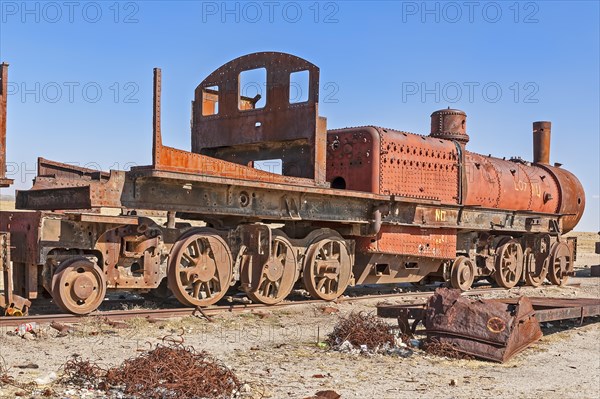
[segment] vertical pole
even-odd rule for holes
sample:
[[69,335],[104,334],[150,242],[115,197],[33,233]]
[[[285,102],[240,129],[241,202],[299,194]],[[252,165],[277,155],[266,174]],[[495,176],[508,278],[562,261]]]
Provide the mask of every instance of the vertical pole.
[[155,168],[161,163],[160,154],[162,146],[161,123],[161,68],[154,68],[153,95],[153,164],[153,168]]
[[6,143],[7,121],[7,100],[8,92],[7,94],[8,76],[8,63],[1,63],[0,66],[0,187],[8,187],[12,182],[12,180],[6,179]]

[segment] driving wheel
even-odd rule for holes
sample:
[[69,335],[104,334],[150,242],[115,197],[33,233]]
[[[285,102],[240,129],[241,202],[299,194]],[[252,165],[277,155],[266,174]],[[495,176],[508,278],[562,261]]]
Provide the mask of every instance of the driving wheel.
[[211,229],[207,229],[186,235],[185,235],[176,242],[171,251],[169,259],[168,276],[169,288],[181,303],[191,306],[206,306],[214,304],[223,297],[229,288],[232,277],[233,267],[231,251],[224,239]]
[[352,265],[350,253],[345,242],[342,238],[333,235],[321,239],[311,244],[308,249],[305,259],[303,274],[303,278],[304,286],[313,298],[331,301],[342,295],[349,283],[352,275]]
[[297,260],[292,246],[287,238],[274,232],[271,243],[271,252],[267,261],[263,265],[256,265],[262,269],[258,280],[250,286],[247,294],[253,301],[271,305],[282,301],[292,290],[297,277]]
[[554,248],[552,250],[549,263],[548,279],[554,284],[560,286],[566,283],[573,266],[572,263],[571,252],[569,246],[563,242],[560,242],[555,244]]
[[519,241],[515,239],[511,239],[502,245],[497,249],[495,263],[496,267],[494,277],[499,286],[509,289],[515,286],[521,278],[524,266],[523,257],[523,251]]

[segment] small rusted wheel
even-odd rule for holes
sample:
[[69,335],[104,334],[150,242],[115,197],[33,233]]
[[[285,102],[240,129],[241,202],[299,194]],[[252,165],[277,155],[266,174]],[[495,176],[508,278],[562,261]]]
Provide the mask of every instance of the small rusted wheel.
[[305,259],[303,274],[303,278],[304,286],[313,298],[329,301],[333,300],[342,295],[349,283],[352,276],[352,265],[350,253],[344,240],[336,236],[330,236],[321,239],[311,244],[308,249]]
[[524,255],[524,276],[526,284],[530,286],[537,287],[541,285],[545,281],[548,271],[550,250],[551,248],[551,237],[548,235],[543,235],[535,239],[536,243],[533,248],[526,248]]
[[104,299],[106,292],[106,281],[103,271],[93,262],[83,257],[65,261],[58,268],[53,276],[52,285],[52,296],[56,304],[63,310],[70,313],[81,315],[87,314],[92,312],[98,308]]
[[229,288],[232,277],[232,269],[233,265],[231,252],[226,242],[215,232],[210,229],[206,229],[192,234],[185,235],[174,244],[169,257],[168,276],[169,288],[180,302],[189,306],[206,306],[214,304],[223,297]]
[[247,294],[253,301],[271,305],[282,301],[292,290],[297,278],[297,259],[293,248],[291,244],[284,236],[274,233],[271,244],[271,253],[269,258],[264,265],[258,265],[262,270],[256,284],[252,284]]
[[559,286],[563,285],[567,282],[569,275],[573,268],[570,248],[563,241],[555,244],[551,252],[549,263],[548,279],[554,284]]
[[546,278],[548,272],[549,258],[547,255],[545,257],[539,254],[538,253],[537,257],[529,247],[524,253],[525,269],[524,275],[526,284],[533,287],[537,287],[543,284]]
[[475,275],[475,268],[472,261],[468,258],[464,256],[459,256],[453,263],[451,270],[451,286],[456,289],[459,289],[463,291],[466,291],[470,289],[474,281]]
[[509,289],[515,286],[521,278],[524,266],[523,257],[523,250],[518,240],[511,239],[499,247],[496,252],[495,267],[494,277],[499,286]]

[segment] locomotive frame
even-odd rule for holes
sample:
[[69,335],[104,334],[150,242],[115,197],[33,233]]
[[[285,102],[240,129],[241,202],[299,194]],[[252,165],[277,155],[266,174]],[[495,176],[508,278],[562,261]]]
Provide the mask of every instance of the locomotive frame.
[[[319,67],[290,54],[267,52],[242,56],[218,68],[195,89],[192,125],[192,153],[162,145],[160,102],[161,70],[154,70],[153,165],[108,172],[82,168],[39,158],[33,189],[17,192],[17,209],[29,211],[0,212],[0,231],[9,231],[14,251],[2,266],[14,283],[14,291],[5,289],[5,307],[19,310],[46,290],[62,310],[78,314],[91,313],[101,304],[107,289],[141,290],[164,296],[172,292],[184,305],[208,306],[217,302],[235,285],[254,301],[272,305],[284,299],[294,287],[303,286],[315,299],[334,300],[350,285],[443,281],[467,291],[477,278],[491,278],[507,289],[522,281],[537,287],[547,279],[561,286],[573,272],[577,240],[561,236],[580,220],[585,204],[583,189],[575,176],[557,166],[549,166],[550,122],[534,122],[534,163],[486,157],[466,151],[466,114],[457,110],[443,110],[432,113],[432,132],[428,137],[376,127],[327,130],[326,119],[318,115]],[[240,95],[240,72],[265,67],[267,80],[265,108],[255,108],[256,100]],[[309,71],[309,97],[304,103],[289,103],[290,73]],[[254,168],[256,160],[281,159],[282,174],[271,173]],[[192,226],[201,220],[206,226]]]

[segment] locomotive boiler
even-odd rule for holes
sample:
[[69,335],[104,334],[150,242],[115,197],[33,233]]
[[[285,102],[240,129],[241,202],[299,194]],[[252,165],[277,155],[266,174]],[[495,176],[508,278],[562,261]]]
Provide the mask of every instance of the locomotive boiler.
[[[563,237],[581,218],[585,204],[583,188],[574,175],[549,161],[551,122],[534,122],[534,155],[532,163],[517,158],[506,160],[469,152],[465,112],[448,108],[432,113],[430,134],[420,135],[373,126],[327,130],[327,120],[318,114],[319,69],[312,63],[287,53],[263,52],[240,57],[218,68],[196,87],[192,107],[191,152],[162,145],[160,104],[161,70],[155,69],[152,164],[125,171],[97,171],[39,158],[33,189],[17,192],[17,212],[0,212],[0,230],[10,232],[14,249],[11,255],[15,294],[31,300],[46,291],[61,309],[78,314],[91,313],[101,304],[107,290],[135,290],[177,297],[184,305],[207,306],[217,303],[231,288],[243,291],[254,301],[272,305],[285,299],[295,287],[304,289],[314,298],[333,301],[350,285],[442,281],[467,291],[477,279],[489,279],[508,289],[521,282],[537,287],[547,279],[560,286],[573,274],[577,240]],[[240,74],[263,68],[267,86],[262,95],[251,98],[242,93]],[[308,73],[308,96],[303,102],[291,101],[292,73]],[[260,164],[277,163],[280,170],[261,171]]]

